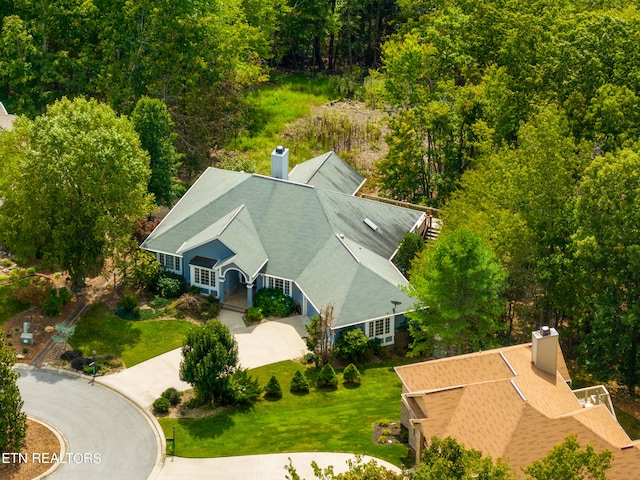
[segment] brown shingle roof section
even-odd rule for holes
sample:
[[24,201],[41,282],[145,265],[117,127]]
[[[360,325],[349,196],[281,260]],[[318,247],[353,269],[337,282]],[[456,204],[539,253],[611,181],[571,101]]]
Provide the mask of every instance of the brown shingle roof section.
[[640,470],[640,442],[632,442],[604,404],[584,409],[566,382],[569,378],[562,352],[558,347],[558,371],[555,376],[536,368],[532,361],[532,349],[530,343],[505,348],[397,367],[396,371],[403,382],[405,400],[411,400],[412,409],[420,408],[421,412],[412,422],[425,438],[452,436],[468,448],[477,449],[496,458],[506,459],[517,474],[522,475],[521,468],[544,456],[569,435],[576,434],[581,445],[592,444],[598,452],[607,448],[614,453],[613,468],[607,472],[607,479],[623,479],[638,478]]

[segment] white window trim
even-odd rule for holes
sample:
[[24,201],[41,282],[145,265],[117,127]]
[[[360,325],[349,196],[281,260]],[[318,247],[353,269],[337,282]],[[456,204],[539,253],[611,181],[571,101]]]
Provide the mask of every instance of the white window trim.
[[[292,296],[292,291],[293,293],[292,286],[293,282],[291,280],[279,277],[263,274],[264,288],[277,288],[282,290],[283,294],[288,296]],[[276,285],[278,281],[282,282],[282,287]]]
[[[156,252],[156,258],[158,262],[162,265],[163,269],[177,274],[182,274],[182,257],[176,255],[168,254],[160,252]],[[171,263],[172,267],[168,266],[167,258],[171,258]],[[177,264],[178,268],[174,268]]]
[[[394,343],[395,331],[395,318],[391,316],[368,321],[365,324],[365,332],[368,338],[377,338],[381,340],[381,345],[390,345]],[[379,322],[382,329],[382,334],[375,334],[375,330],[378,325]],[[391,340],[387,342],[387,340],[390,336]]]
[[[212,269],[208,269],[200,266],[190,265],[190,273],[191,285],[203,288],[209,289],[213,288],[215,289],[218,283],[217,275],[216,271]],[[196,280],[196,278],[201,276],[200,272],[202,271],[209,273],[209,283],[204,283]]]

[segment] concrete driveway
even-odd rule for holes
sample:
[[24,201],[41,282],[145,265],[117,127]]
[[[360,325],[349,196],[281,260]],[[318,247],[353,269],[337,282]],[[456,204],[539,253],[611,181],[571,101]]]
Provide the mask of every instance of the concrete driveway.
[[[266,322],[254,326],[246,327],[240,313],[222,310],[217,318],[224,324],[227,325],[238,343],[240,365],[245,368],[253,368],[284,360],[300,358],[306,353],[306,345],[302,338],[304,334],[304,324],[308,321],[308,317],[298,316]],[[179,369],[181,358],[181,349],[175,349],[118,373],[98,378],[97,382],[126,393],[128,397],[144,407],[150,406],[166,388],[173,387],[179,390],[185,390],[192,387],[179,379]]]
[[160,467],[161,447],[157,433],[157,424],[137,406],[117,393],[99,385],[92,385],[85,379],[19,365],[15,368],[21,375],[17,382],[23,399],[25,412],[55,426],[66,442],[66,453],[71,461],[63,464],[52,476],[57,480],[110,480],[114,479],[145,480]]

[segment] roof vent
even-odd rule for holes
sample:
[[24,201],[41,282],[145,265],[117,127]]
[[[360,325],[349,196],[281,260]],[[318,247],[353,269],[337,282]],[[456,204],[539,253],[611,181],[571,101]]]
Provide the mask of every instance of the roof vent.
[[368,218],[364,218],[363,222],[370,228],[374,231],[377,231],[379,227],[371,220]]

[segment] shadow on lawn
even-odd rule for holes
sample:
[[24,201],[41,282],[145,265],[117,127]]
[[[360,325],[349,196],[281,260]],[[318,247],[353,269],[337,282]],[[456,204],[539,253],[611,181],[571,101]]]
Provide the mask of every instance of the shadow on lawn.
[[89,356],[91,351],[95,350],[100,355],[110,354],[121,357],[125,349],[133,347],[141,341],[141,333],[135,321],[125,320],[118,317],[103,304],[96,304],[91,307],[90,312],[81,318],[71,341],[72,347],[82,349],[84,355]]
[[178,419],[178,426],[189,433],[195,439],[214,439],[222,435],[228,430],[232,428],[235,424],[233,417],[234,413],[238,413],[238,409],[230,409],[230,410],[218,413],[208,418],[208,421],[202,421],[199,419]]

